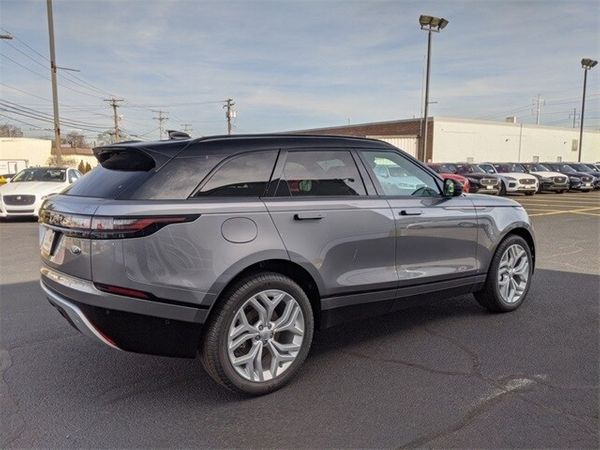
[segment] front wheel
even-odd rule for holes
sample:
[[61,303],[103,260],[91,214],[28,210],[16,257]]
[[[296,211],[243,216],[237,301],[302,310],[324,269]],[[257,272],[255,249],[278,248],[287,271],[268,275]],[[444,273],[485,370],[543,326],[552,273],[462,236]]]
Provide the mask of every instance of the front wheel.
[[507,193],[506,186],[504,182],[501,182],[501,185],[499,195],[500,195],[504,196],[508,194]]
[[528,196],[532,196],[536,193],[532,191],[530,192],[529,192],[524,193]]
[[308,354],[312,340],[314,324],[312,309],[308,298],[303,290],[293,280],[280,274],[268,272],[257,274],[241,280],[227,290],[207,326],[201,349],[203,366],[213,379],[228,389],[248,395],[262,395],[279,389],[291,379],[297,372]]
[[493,312],[508,312],[517,309],[523,302],[529,290],[533,268],[531,251],[526,241],[519,236],[510,235],[500,243],[492,260],[484,288],[480,291],[475,293],[476,300],[484,307]]

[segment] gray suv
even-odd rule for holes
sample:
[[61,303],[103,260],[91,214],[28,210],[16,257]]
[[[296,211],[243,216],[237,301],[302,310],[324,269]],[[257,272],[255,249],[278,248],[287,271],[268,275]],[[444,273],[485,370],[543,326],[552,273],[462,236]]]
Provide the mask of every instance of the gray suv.
[[464,195],[460,184],[443,179],[424,165],[386,142],[348,137],[292,135],[239,135],[162,141],[121,143],[93,150],[100,165],[61,193],[46,200],[40,212],[41,285],[51,304],[79,331],[115,349],[181,357],[200,356],[207,371],[220,385],[245,394],[257,395],[277,390],[295,375],[309,352],[314,331],[366,315],[391,313],[417,301],[470,293],[487,309],[497,312],[513,311],[526,299],[536,259],[533,232],[526,210],[512,200],[484,195]]

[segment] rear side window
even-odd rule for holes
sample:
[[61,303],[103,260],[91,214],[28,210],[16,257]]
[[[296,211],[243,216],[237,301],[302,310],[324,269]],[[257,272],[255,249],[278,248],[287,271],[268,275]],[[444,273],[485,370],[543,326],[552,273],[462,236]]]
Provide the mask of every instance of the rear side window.
[[366,190],[350,151],[293,151],[288,153],[282,176],[277,188],[276,196],[290,196],[294,197],[307,196],[351,196],[366,195]]
[[215,172],[194,195],[194,197],[204,197],[208,196],[219,197],[229,197],[233,196],[238,197],[259,197],[264,195],[276,161],[277,155],[277,151],[265,151],[253,152],[234,157],[225,162],[221,167],[217,168]]

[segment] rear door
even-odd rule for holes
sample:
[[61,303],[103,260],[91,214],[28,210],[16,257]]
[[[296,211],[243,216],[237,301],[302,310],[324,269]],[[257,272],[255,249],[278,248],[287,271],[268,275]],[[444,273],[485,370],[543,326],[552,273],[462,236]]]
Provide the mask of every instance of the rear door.
[[399,288],[415,285],[463,277],[474,274],[478,271],[477,252],[477,215],[473,204],[467,196],[462,196],[447,198],[442,196],[440,180],[415,162],[395,151],[363,150],[361,156],[370,173],[377,190],[390,203],[396,226],[396,266],[399,278]]
[[394,237],[395,227],[391,209],[385,200],[376,196],[371,182],[362,166],[357,166],[354,152],[347,148],[312,148],[284,150],[275,170],[268,197],[265,203],[282,238],[291,260],[305,267],[321,284],[324,308],[340,306],[328,297],[360,292],[365,293],[363,299],[356,299],[356,303],[367,301],[370,293],[378,291],[378,300],[387,295],[392,299],[397,284]]

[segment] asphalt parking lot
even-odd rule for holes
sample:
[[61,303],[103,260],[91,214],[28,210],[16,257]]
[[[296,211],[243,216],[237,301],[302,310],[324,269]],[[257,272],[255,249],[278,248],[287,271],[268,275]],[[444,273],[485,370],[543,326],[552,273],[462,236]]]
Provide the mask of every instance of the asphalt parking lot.
[[330,329],[316,334],[311,353],[298,377],[285,389],[261,398],[245,399],[217,387],[202,370],[198,360],[181,360],[117,352],[81,336],[47,303],[38,285],[37,224],[33,222],[0,223],[0,339],[0,411],[1,417],[0,444],[1,448],[61,447],[445,447],[598,448],[599,400],[600,192],[583,193],[541,194],[533,197],[515,196],[532,215],[537,234],[537,268],[527,302],[513,314],[489,315],[469,297],[461,297]]

